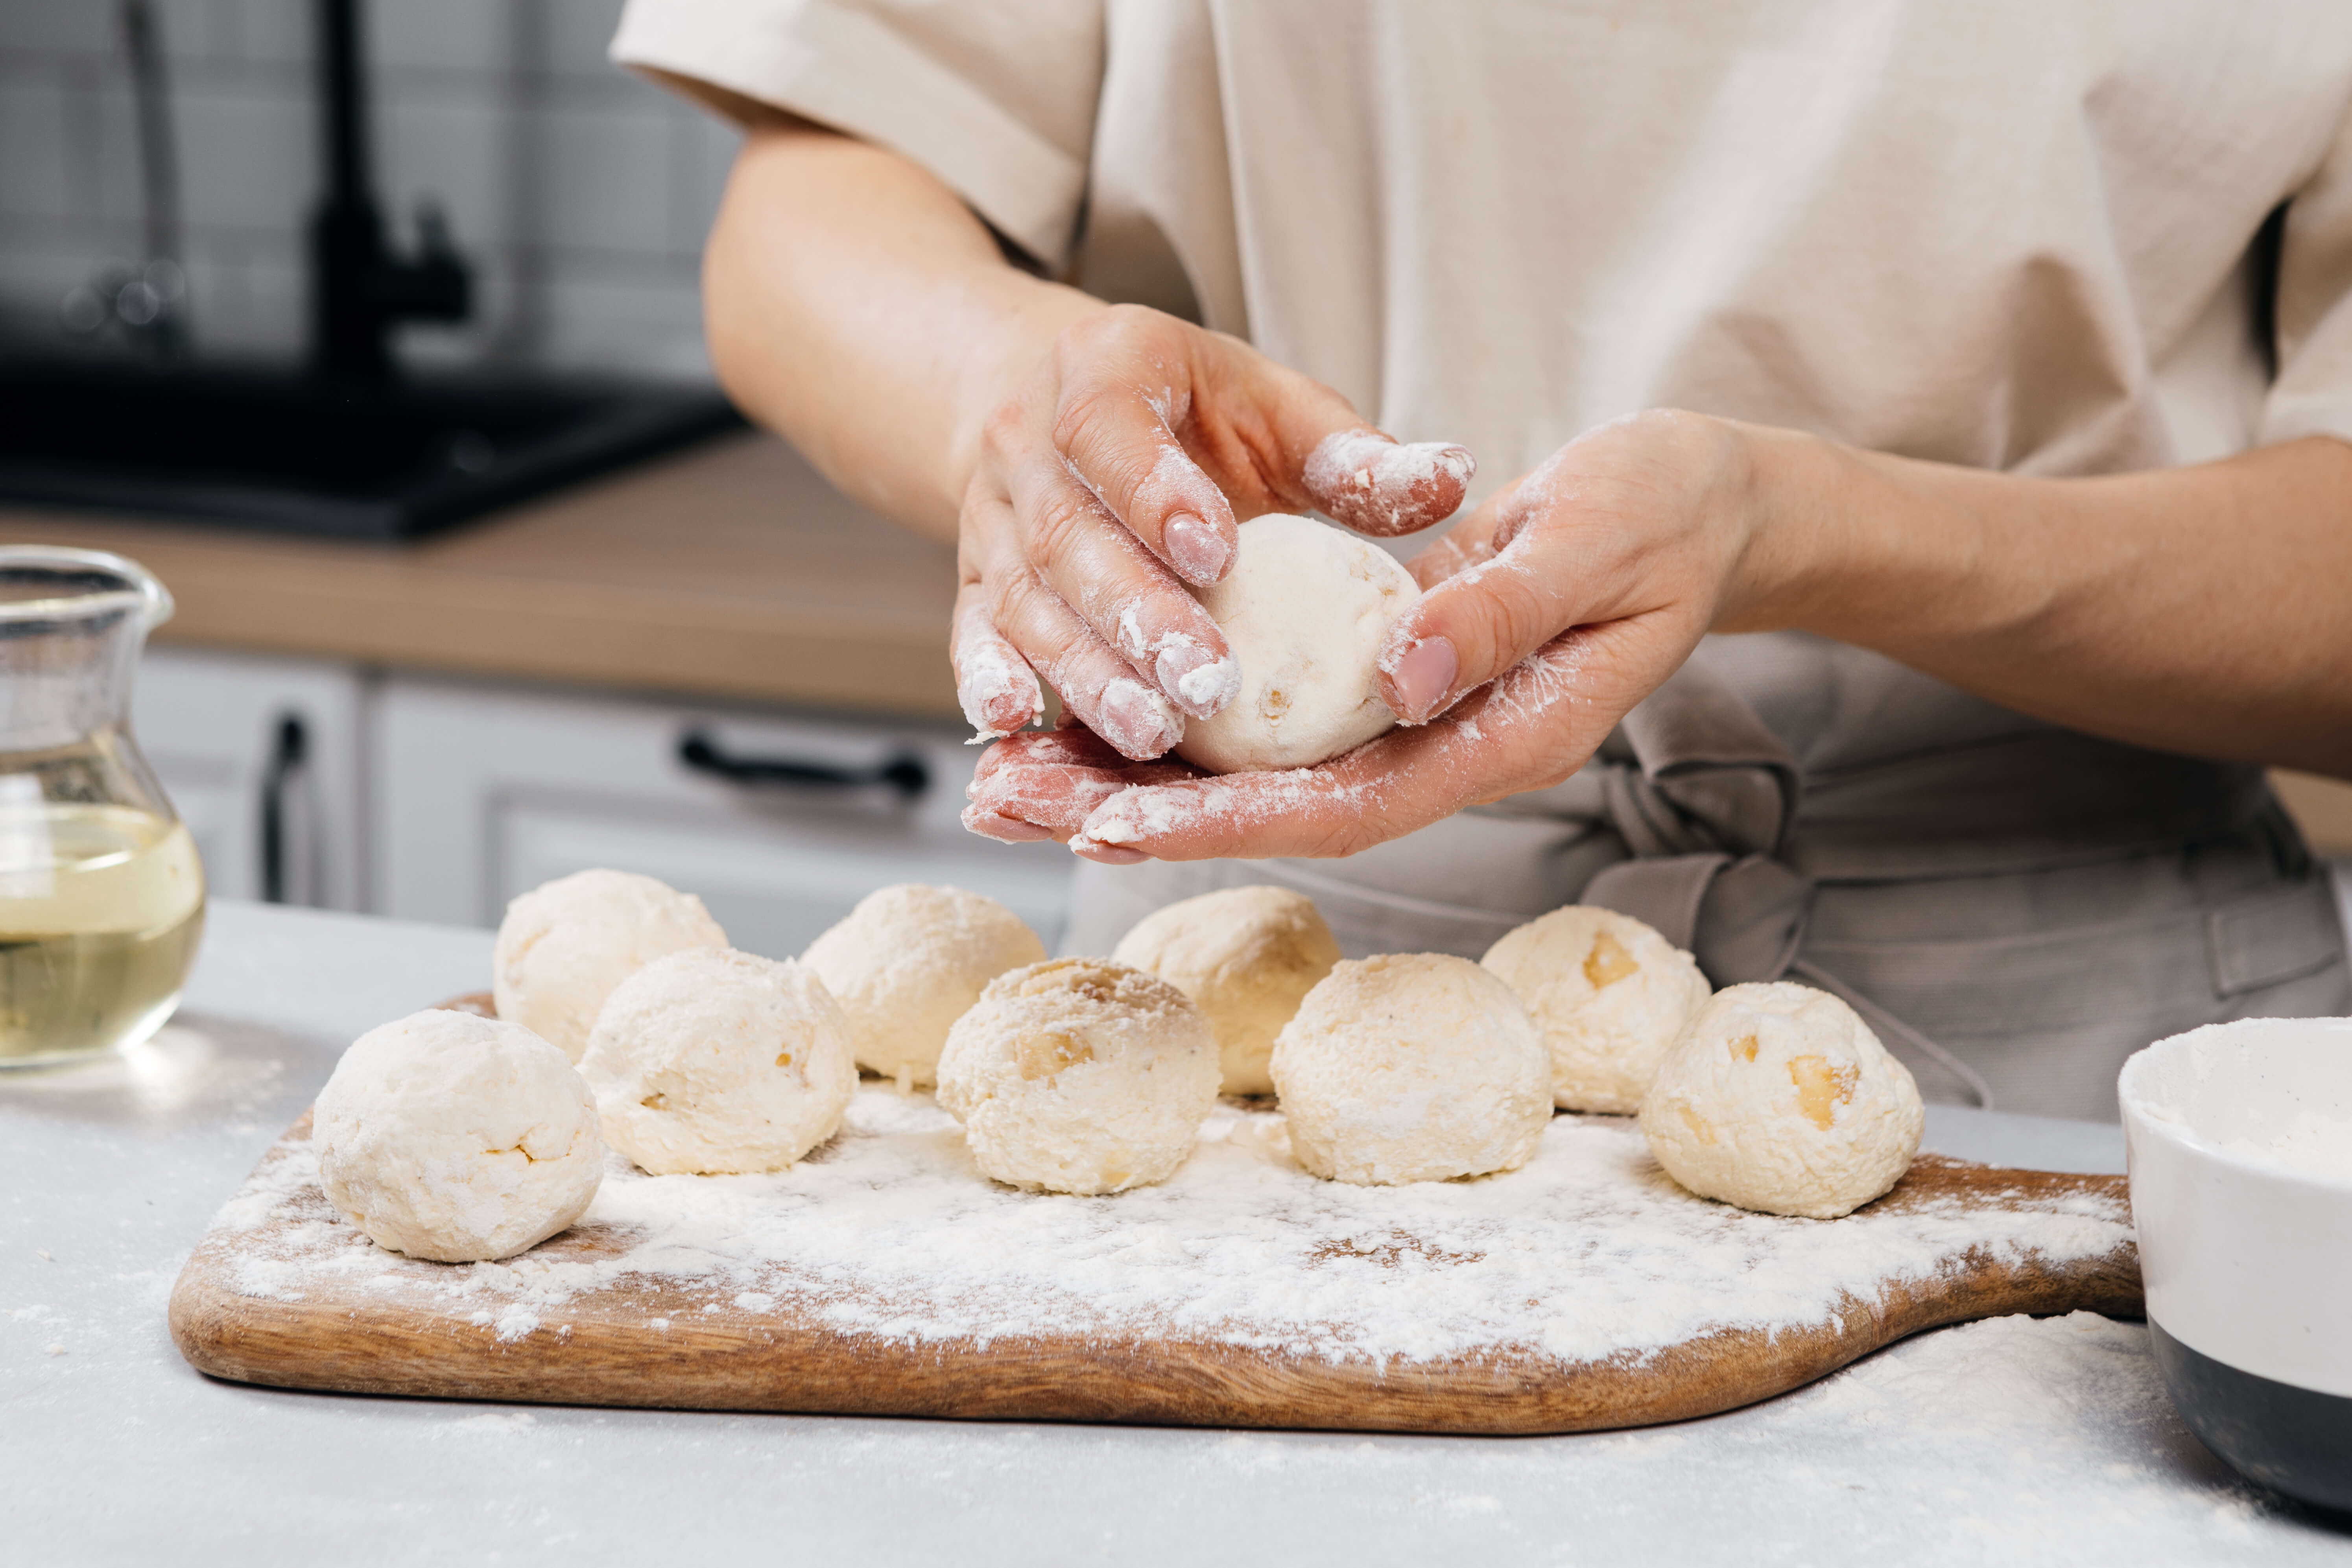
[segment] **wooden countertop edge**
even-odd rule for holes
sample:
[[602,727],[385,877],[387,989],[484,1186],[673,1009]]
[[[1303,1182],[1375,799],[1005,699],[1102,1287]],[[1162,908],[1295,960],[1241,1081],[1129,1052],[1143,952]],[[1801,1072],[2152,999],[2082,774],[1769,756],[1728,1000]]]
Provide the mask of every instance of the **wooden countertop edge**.
[[[140,556],[173,588],[179,612],[156,636],[157,644],[336,661],[425,673],[723,700],[824,708],[920,719],[959,718],[942,616],[838,608],[797,598],[703,594],[481,571],[459,572],[391,560],[311,554],[298,545],[268,560],[265,588],[255,585],[256,552],[242,539],[223,549],[201,541],[138,541]],[[80,537],[108,546],[119,542],[92,528]]]
[[488,679],[929,719],[959,715],[945,650],[954,560],[945,547],[874,542],[861,532],[893,527],[845,502],[782,443],[750,434],[719,440],[564,490],[412,544],[285,535],[119,514],[0,505],[0,537],[35,537],[121,552],[140,560],[166,582],[180,605],[158,643]]
[[929,622],[683,595],[659,596],[549,582],[436,581],[429,594],[409,595],[387,582],[322,574],[310,593],[272,595],[261,605],[244,603],[182,573],[180,614],[157,635],[158,644],[336,660],[415,671],[714,699],[847,709],[909,717],[953,719],[959,715],[940,629]]

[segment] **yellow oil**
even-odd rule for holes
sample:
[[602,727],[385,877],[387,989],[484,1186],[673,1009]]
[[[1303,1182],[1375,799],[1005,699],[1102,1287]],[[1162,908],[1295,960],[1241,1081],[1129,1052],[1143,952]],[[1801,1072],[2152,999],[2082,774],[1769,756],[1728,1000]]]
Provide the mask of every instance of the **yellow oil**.
[[200,858],[184,825],[131,806],[0,802],[0,1067],[71,1058],[144,1039],[171,1016],[204,928],[205,893]]

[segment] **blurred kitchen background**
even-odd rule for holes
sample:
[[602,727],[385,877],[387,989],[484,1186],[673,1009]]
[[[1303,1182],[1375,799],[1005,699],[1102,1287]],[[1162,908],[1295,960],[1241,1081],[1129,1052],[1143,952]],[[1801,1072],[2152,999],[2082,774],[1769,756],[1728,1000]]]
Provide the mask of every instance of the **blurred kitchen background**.
[[[953,553],[878,521],[833,493],[781,442],[679,420],[580,442],[533,468],[525,435],[444,409],[383,470],[405,500],[344,494],[329,522],[349,533],[416,533],[402,542],[298,531],[297,507],[264,531],[249,474],[179,483],[167,452],[138,493],[92,497],[22,450],[0,453],[0,538],[117,550],[154,569],[180,600],[142,674],[136,726],[202,848],[215,893],[489,926],[514,893],[586,865],[622,866],[701,892],[742,947],[793,953],[869,889],[893,879],[957,882],[1003,897],[1053,941],[1071,861],[1057,846],[998,847],[963,834],[956,817],[972,765],[944,658]],[[327,186],[320,46],[334,5],[311,0],[0,0],[0,447],[79,442],[99,472],[129,472],[209,417],[196,458],[245,442],[261,468],[341,437],[311,434],[310,382],[189,395],[170,366],[257,363],[283,381],[315,350],[309,220]],[[619,0],[383,0],[354,12],[363,160],[384,231],[355,296],[397,298],[396,319],[362,324],[462,403],[478,383],[522,377],[543,401],[625,376],[637,399],[711,397],[697,297],[699,249],[736,142],[730,129],[605,61]],[[2352,788],[2294,778],[2282,786],[2323,850],[2352,855]],[[382,390],[339,393],[368,430],[399,422],[361,417]],[[105,374],[60,394],[82,364]]]
[[[737,142],[730,129],[605,60],[620,0],[380,0],[363,12],[378,193],[387,216],[407,232],[420,203],[437,204],[475,272],[476,310],[467,323],[412,329],[403,346],[410,357],[707,375],[697,294],[699,249]],[[319,184],[310,0],[155,0],[152,9],[177,146],[182,232],[194,342],[205,351],[297,353],[304,344],[303,223]],[[110,263],[142,255],[144,212],[133,78],[115,0],[5,0],[0,10],[0,298],[14,334],[52,331],[60,300]]]
[[[488,926],[517,891],[591,864],[638,869],[702,893],[740,946],[788,955],[883,881],[954,881],[996,893],[1053,939],[1071,861],[1056,846],[1008,848],[965,835],[956,817],[972,765],[944,655],[953,556],[843,501],[780,442],[738,428],[624,463],[548,490],[543,471],[488,513],[398,543],[228,522],[250,476],[214,473],[193,521],[163,458],[139,497],[93,500],[40,465],[37,438],[0,452],[0,539],[112,549],[155,570],[180,603],[142,668],[135,721],[142,743],[199,842],[215,893]],[[309,0],[0,0],[0,425],[79,414],[50,439],[87,444],[98,470],[136,469],[182,425],[215,416],[220,397],[182,384],[217,366],[281,383],[206,440],[262,442],[253,463],[299,460],[315,400],[297,367],[313,352],[309,223],[327,184],[319,47],[333,6]],[[730,129],[605,61],[620,0],[384,0],[354,9],[364,156],[391,264],[411,268],[453,251],[468,276],[467,317],[387,326],[399,359],[455,397],[520,378],[557,400],[619,375],[654,395],[679,386],[720,413],[699,331],[698,253],[737,141]],[[478,478],[499,426],[449,436],[445,479]],[[110,376],[61,398],[53,382],[88,367]],[[327,524],[366,532],[391,515],[381,506]],[[429,289],[410,290],[427,317],[446,310]]]

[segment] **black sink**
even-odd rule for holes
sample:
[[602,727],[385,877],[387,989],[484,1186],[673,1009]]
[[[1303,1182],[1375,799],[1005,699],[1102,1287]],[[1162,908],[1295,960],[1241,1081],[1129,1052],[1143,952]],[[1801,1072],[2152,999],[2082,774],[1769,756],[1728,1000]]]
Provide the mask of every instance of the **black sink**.
[[275,530],[388,540],[408,538],[740,425],[741,420],[716,391],[646,382],[411,372],[383,378],[332,380],[289,367],[155,368],[126,361],[18,360],[0,363],[0,501],[192,518]]

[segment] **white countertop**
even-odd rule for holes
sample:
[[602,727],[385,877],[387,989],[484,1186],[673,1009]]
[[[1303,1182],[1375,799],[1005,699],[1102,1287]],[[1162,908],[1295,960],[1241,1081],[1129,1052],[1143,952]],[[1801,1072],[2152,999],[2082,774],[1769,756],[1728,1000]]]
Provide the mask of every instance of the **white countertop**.
[[[488,933],[219,903],[182,1020],[123,1063],[0,1079],[0,1450],[9,1561],[237,1563],[316,1554],[350,1563],[729,1558],[1043,1563],[1093,1562],[1853,1562],[2083,1559],[2136,1564],[2352,1563],[2352,1539],[2274,1508],[2210,1458],[2170,1410],[2137,1323],[2009,1319],[1919,1336],[1807,1390],[1725,1417],[1628,1433],[1501,1439],[1036,1426],[508,1406],[295,1394],[214,1383],[186,1368],[168,1341],[163,1308],[180,1264],[214,1209],[324,1080],[340,1048],[363,1028],[487,982]],[[2121,1136],[2113,1127],[1937,1110],[1930,1148],[2046,1169],[2121,1170]]]

